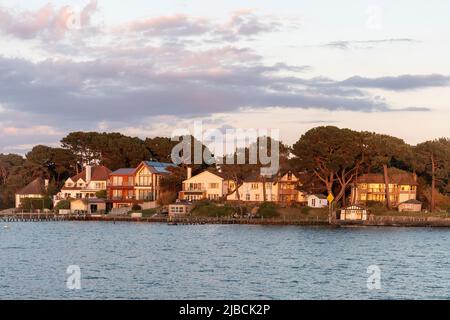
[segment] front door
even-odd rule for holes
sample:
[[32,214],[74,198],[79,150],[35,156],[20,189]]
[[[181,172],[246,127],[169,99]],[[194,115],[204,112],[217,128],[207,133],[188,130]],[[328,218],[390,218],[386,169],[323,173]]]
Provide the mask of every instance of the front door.
[[96,213],[98,210],[98,206],[95,204],[91,204],[90,209],[90,213]]

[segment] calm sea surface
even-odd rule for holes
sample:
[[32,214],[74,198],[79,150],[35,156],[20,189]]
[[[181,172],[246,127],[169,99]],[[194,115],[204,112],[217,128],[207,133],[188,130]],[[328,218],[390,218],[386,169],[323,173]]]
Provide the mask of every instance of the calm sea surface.
[[[9,230],[0,225],[0,299],[172,299],[376,299],[380,298],[391,299],[450,299],[450,229],[391,228],[352,228],[338,229],[311,227],[215,226],[171,226],[160,224],[58,222],[54,223],[9,223]],[[69,265],[78,265],[81,270],[81,290],[68,290],[66,284],[68,276],[66,272]],[[368,290],[367,285],[367,268],[374,265],[381,269],[381,290]]]

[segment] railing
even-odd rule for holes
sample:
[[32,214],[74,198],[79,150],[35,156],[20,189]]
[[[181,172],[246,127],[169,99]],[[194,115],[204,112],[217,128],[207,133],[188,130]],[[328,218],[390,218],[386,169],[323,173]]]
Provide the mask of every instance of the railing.
[[153,188],[153,184],[147,184],[149,185],[145,184],[135,184],[135,187],[140,187]]
[[106,186],[111,187],[133,187],[134,185],[134,183],[124,183],[120,184],[116,183],[108,183],[108,185]]
[[111,200],[136,200],[136,197],[135,196],[129,197],[122,197],[119,196],[115,197],[111,197]]

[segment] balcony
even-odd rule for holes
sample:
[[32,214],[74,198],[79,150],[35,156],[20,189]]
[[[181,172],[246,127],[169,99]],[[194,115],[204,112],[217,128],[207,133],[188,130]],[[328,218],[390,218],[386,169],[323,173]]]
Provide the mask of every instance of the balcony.
[[201,193],[206,192],[206,189],[202,188],[186,188],[188,189],[183,189],[183,192],[196,192]]
[[137,183],[133,186],[140,187],[144,187],[149,188],[153,187],[153,183]]
[[133,183],[129,183],[117,184],[109,183],[107,186],[110,188],[117,188],[115,189],[122,188],[130,188],[134,187],[134,184]]
[[115,197],[111,197],[110,200],[123,201],[127,201],[136,200],[136,197],[133,196],[129,197],[131,196],[125,197],[121,196],[117,196]]

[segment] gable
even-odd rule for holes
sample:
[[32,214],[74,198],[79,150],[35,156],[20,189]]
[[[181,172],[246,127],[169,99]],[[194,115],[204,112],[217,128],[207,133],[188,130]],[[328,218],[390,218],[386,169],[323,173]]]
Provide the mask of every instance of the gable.
[[299,180],[294,173],[291,174],[291,178],[289,181],[288,177],[289,173],[284,174],[279,180],[279,181],[286,182],[284,181],[290,182],[298,182]]
[[206,180],[209,181],[215,181],[220,182],[224,180],[223,178],[209,171],[203,171],[203,172],[190,178],[191,179],[189,179],[182,181],[187,183],[196,182],[202,182]]

